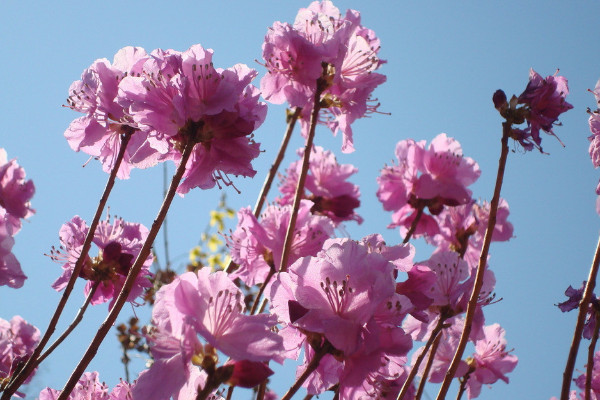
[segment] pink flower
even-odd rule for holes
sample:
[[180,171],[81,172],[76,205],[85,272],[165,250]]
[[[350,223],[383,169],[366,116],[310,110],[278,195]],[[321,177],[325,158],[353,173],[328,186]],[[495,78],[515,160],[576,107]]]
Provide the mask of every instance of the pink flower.
[[16,159],[8,160],[6,151],[0,147],[0,208],[6,210],[5,218],[13,226],[13,234],[15,234],[21,229],[21,219],[30,217],[36,211],[31,208],[30,201],[36,191],[32,180],[25,180],[26,175],[24,169],[17,164]]
[[[233,261],[237,263],[240,267],[230,276],[240,278],[250,286],[264,282],[270,271],[274,272],[280,270],[281,259],[285,237],[292,209],[291,205],[280,207],[272,205],[267,207],[259,222],[249,208],[241,209],[238,213],[238,226],[231,236],[227,236],[227,243],[230,249]],[[333,225],[327,217],[311,214],[311,210],[314,206],[312,202],[307,200],[302,200],[296,222],[289,260],[290,265],[299,258],[316,254],[321,251],[324,241],[333,235]]]
[[[40,332],[38,328],[28,323],[21,316],[15,316],[9,321],[0,318],[0,382],[6,379],[10,380],[14,371],[20,363],[25,363],[35,349],[40,339]],[[32,374],[27,378],[26,383],[31,380]]]
[[[97,257],[86,257],[80,276],[88,281],[85,288],[86,296],[94,285],[98,283],[98,287],[92,298],[91,304],[100,304],[111,300],[110,308],[122,288],[130,268],[138,255],[148,234],[148,230],[142,224],[130,223],[118,218],[114,219],[112,225],[108,218],[100,222],[93,238],[93,243],[100,249]],[[62,247],[58,249],[53,248],[50,255],[55,261],[63,262],[63,274],[51,285],[55,290],[60,291],[66,287],[82,249],[89,227],[78,215],[62,226],[59,234]],[[134,302],[137,297],[141,295],[144,289],[151,286],[149,268],[153,258],[150,254],[145,261],[141,270],[128,297],[128,301]]]
[[[404,236],[416,217],[418,209],[427,208],[431,214],[437,215],[447,206],[456,206],[468,203],[471,199],[471,192],[467,187],[476,181],[481,173],[478,165],[473,159],[462,156],[462,148],[458,142],[442,133],[433,139],[428,149],[425,149],[425,141],[416,142],[412,139],[400,141],[396,147],[396,155],[398,159],[398,165],[385,167],[377,179],[379,186],[377,195],[385,210],[394,211],[390,227],[400,226]],[[435,219],[424,213],[420,218],[415,231],[415,236],[426,234],[431,236],[439,233],[439,228]]]
[[185,316],[185,324],[188,324],[213,347],[236,360],[263,361],[268,361],[272,359],[280,359],[278,353],[282,351],[282,339],[269,329],[277,323],[274,317],[264,314],[248,316],[243,314],[245,309],[242,292],[229,278],[224,272],[220,271],[211,274],[207,269],[201,269],[197,275],[190,273],[186,273],[178,280],[170,284],[175,286],[174,293],[174,304],[178,311]]
[[469,399],[475,398],[479,396],[483,384],[490,385],[501,379],[508,384],[509,380],[506,374],[513,371],[517,364],[518,358],[506,351],[505,331],[497,323],[483,328],[485,338],[475,341],[475,352],[470,363],[470,367],[473,371],[470,374],[467,383],[467,391]]
[[[72,392],[68,397],[69,400],[132,400],[131,386],[128,382],[122,381],[109,393],[108,386],[103,382],[99,382],[98,372],[86,372],[81,377]],[[46,388],[40,392],[38,400],[56,400],[62,391],[49,388]]]
[[[591,384],[591,400],[596,400],[600,399],[600,350],[594,354],[593,359],[593,364]],[[586,367],[586,373],[581,374],[574,380],[577,386],[580,390],[584,391],[586,384],[585,384],[587,376],[587,364]],[[584,398],[583,394],[581,397]]]
[[121,146],[121,135],[128,134],[132,136],[125,152],[124,158],[119,168],[117,176],[122,179],[128,178],[132,167],[144,168],[154,165],[158,160],[154,154],[152,158],[148,158],[143,162],[134,162],[137,153],[148,153],[148,146],[144,146],[145,140],[145,135],[137,129],[136,125],[126,114],[122,106],[116,103],[119,86],[124,77],[131,75],[139,75],[142,65],[148,57],[144,49],[137,47],[125,47],[116,53],[112,64],[106,59],[98,59],[87,69],[82,74],[81,80],[73,82],[69,90],[68,107],[85,115],[73,121],[65,132],[65,136],[73,150],[82,151],[100,160],[105,172],[110,172],[114,166],[116,158]]
[[529,82],[525,90],[518,98],[518,104],[525,104],[530,111],[526,117],[531,136],[536,146],[540,148],[541,140],[539,133],[540,129],[551,135],[556,136],[552,129],[557,122],[560,115],[574,107],[564,100],[569,91],[567,81],[564,77],[555,75],[546,77],[545,79],[532,69],[530,69]]
[[7,214],[6,210],[0,207],[0,286],[5,285],[14,288],[18,288],[22,287],[27,276],[23,272],[19,262],[11,251],[15,241],[13,237],[15,233],[14,219],[10,218]]
[[[489,203],[471,201],[466,204],[454,207],[445,207],[440,214],[434,217],[440,230],[436,235],[426,237],[426,240],[440,249],[455,251],[459,254],[472,266],[477,266],[489,217]],[[513,235],[513,225],[508,221],[509,211],[508,203],[504,199],[500,199],[496,217],[496,222],[492,236],[492,241],[508,241]]]
[[[361,224],[363,220],[354,210],[360,205],[359,197],[360,193],[358,186],[346,181],[352,175],[359,171],[352,164],[338,164],[334,154],[329,151],[325,151],[321,146],[314,146],[311,152],[309,169],[304,188],[312,194],[302,196],[314,202],[311,212],[329,217],[336,225],[346,220],[354,220]],[[302,161],[298,160],[292,163],[281,180],[280,191],[284,195],[276,200],[279,204],[284,205],[293,204],[298,179],[302,166]],[[302,157],[305,149],[298,149],[297,154]]]
[[250,84],[257,73],[241,63],[226,70],[214,68],[212,62],[212,50],[203,48],[199,45],[194,45],[184,52],[155,50],[143,65],[140,76],[127,76],[120,84],[117,102],[127,110],[131,118],[147,136],[147,144],[164,159],[171,159],[178,163],[185,144],[191,141],[195,145],[178,191],[182,196],[195,186],[204,189],[214,187],[219,180],[226,185],[232,184],[226,174],[232,174],[253,177],[255,172],[250,163],[260,153],[259,146],[252,138],[252,132],[261,125],[266,115],[266,105],[258,101],[259,91]]
[[292,107],[303,107],[303,113],[300,120],[303,127],[303,134],[308,133],[308,126],[317,88],[317,80],[321,79],[326,83],[321,98],[322,109],[319,122],[327,124],[334,133],[341,131],[343,135],[342,152],[354,152],[351,124],[368,113],[376,112],[379,103],[371,99],[372,90],[387,79],[374,71],[386,61],[378,59],[379,40],[372,31],[360,26],[360,14],[354,10],[348,10],[343,17],[331,1],[314,1],[308,8],[300,9],[292,27],[286,23],[277,22],[269,29],[263,45],[263,58],[268,72],[261,81],[261,89],[266,99],[276,104],[281,104],[286,100]]

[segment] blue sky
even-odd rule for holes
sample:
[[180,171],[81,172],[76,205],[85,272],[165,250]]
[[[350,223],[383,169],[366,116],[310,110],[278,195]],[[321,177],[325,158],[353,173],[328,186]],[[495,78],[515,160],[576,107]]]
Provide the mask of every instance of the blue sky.
[[[594,97],[586,91],[600,78],[600,58],[596,49],[598,2],[537,1],[476,2],[337,1],[339,9],[353,8],[361,11],[363,24],[376,32],[382,40],[381,57],[389,62],[380,69],[389,79],[375,93],[388,115],[375,115],[354,124],[356,153],[341,155],[341,138],[320,127],[315,143],[336,151],[339,162],[355,164],[360,170],[354,181],[361,186],[363,225],[347,224],[346,231],[355,240],[371,233],[382,233],[390,245],[402,241],[397,231],[385,229],[391,218],[377,200],[375,179],[383,165],[393,160],[395,143],[406,138],[429,141],[442,131],[461,142],[464,154],[477,160],[483,175],[472,188],[476,197],[490,199],[497,167],[502,122],[490,100],[497,88],[519,95],[525,87],[531,66],[546,77],[557,70],[568,79],[571,92],[567,100],[575,107],[561,118],[563,125],[554,130],[567,147],[563,148],[553,137],[543,136],[544,150],[551,154],[525,153],[515,146],[509,155],[503,195],[509,203],[516,236],[511,242],[492,245],[490,264],[497,277],[496,293],[504,299],[486,309],[487,323],[499,322],[506,330],[509,343],[520,360],[509,385],[500,382],[482,392],[481,399],[548,398],[558,394],[575,315],[564,315],[556,307],[568,285],[580,285],[587,275],[597,240],[599,221],[594,208],[594,189],[600,176],[587,157],[587,107],[595,108]],[[71,152],[62,133],[77,115],[63,106],[69,85],[97,58],[111,58],[118,49],[127,45],[184,50],[196,42],[214,50],[214,65],[225,68],[242,61],[264,74],[264,68],[254,60],[261,58],[261,45],[268,26],[277,20],[292,22],[298,9],[309,4],[305,1],[268,1],[178,2],[62,2],[4,1],[0,3],[0,44],[4,61],[0,63],[0,145],[24,167],[38,189],[32,204],[37,211],[16,238],[15,253],[29,279],[21,290],[0,287],[0,318],[8,319],[17,313],[43,330],[59,297],[49,286],[60,273],[60,267],[42,254],[58,243],[59,226],[76,214],[90,220],[107,177],[95,161],[82,168],[87,156]],[[187,251],[196,244],[220,195],[219,190],[195,191],[175,201],[169,219],[170,252],[181,265],[187,260]],[[109,203],[113,214],[150,226],[162,198],[162,168],[134,172],[128,181],[119,182]],[[45,386],[61,388],[106,312],[106,306],[94,307],[69,344],[46,361],[29,391],[34,396]],[[242,196],[227,188],[229,206],[236,208],[252,205],[284,131],[284,108],[270,106],[267,121],[255,135],[266,151],[255,161],[256,179],[237,180]],[[122,376],[117,341],[107,341],[91,367],[111,386]],[[83,298],[78,288],[63,323],[71,319]],[[417,241],[417,260],[426,259],[431,249]],[[293,139],[292,150],[302,145],[298,136]],[[581,355],[577,367],[584,368]],[[138,309],[141,318],[148,312]],[[427,390],[435,398],[436,389]]]

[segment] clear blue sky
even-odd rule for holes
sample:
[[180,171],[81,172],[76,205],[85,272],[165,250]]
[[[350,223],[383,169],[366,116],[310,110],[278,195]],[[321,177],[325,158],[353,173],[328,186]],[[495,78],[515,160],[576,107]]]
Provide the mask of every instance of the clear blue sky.
[[[568,284],[580,285],[587,275],[600,225],[594,207],[594,190],[600,174],[592,168],[587,152],[587,107],[595,107],[593,96],[586,92],[600,77],[600,57],[597,49],[599,4],[595,2],[536,1],[506,1],[498,2],[337,1],[339,9],[353,8],[361,11],[364,25],[376,31],[382,41],[381,57],[389,61],[381,70],[389,80],[374,93],[391,116],[377,115],[354,124],[356,153],[341,156],[341,138],[332,138],[327,128],[318,129],[316,143],[336,151],[340,162],[354,164],[361,170],[353,181],[361,185],[363,225],[347,224],[347,233],[355,239],[378,231],[393,245],[401,240],[397,231],[385,229],[390,219],[375,197],[375,179],[383,165],[393,159],[395,142],[408,138],[430,140],[442,131],[460,141],[465,154],[479,162],[483,174],[473,188],[476,197],[490,199],[496,171],[502,122],[490,99],[498,87],[518,95],[526,86],[530,66],[546,77],[557,70],[569,79],[571,110],[561,118],[564,125],[555,130],[567,148],[545,135],[542,142],[549,155],[515,150],[509,156],[503,196],[509,203],[516,236],[511,242],[492,245],[490,263],[497,276],[496,293],[504,300],[486,309],[487,323],[499,322],[506,330],[509,343],[520,360],[508,386],[501,382],[482,390],[482,399],[532,398],[547,399],[558,394],[575,315],[563,315],[555,306]],[[60,295],[49,288],[61,269],[42,254],[58,243],[58,228],[77,213],[89,221],[107,177],[95,161],[82,168],[87,156],[71,152],[62,134],[76,114],[63,107],[69,85],[97,58],[109,57],[126,45],[184,50],[196,42],[214,50],[214,65],[226,68],[240,61],[265,72],[254,60],[261,57],[261,45],[268,26],[277,20],[293,22],[298,8],[309,5],[309,1],[272,1],[90,2],[0,1],[0,43],[3,61],[0,65],[0,145],[24,167],[38,189],[32,203],[37,213],[16,237],[15,253],[29,279],[21,290],[0,287],[0,318],[9,319],[17,313],[43,330]],[[183,199],[176,198],[169,221],[170,252],[181,265],[207,223],[207,212],[217,204],[219,191],[194,191]],[[134,172],[130,180],[118,184],[110,205],[113,213],[150,226],[162,197],[162,168]],[[46,361],[28,393],[35,397],[44,386],[61,388],[107,310],[100,305],[87,315],[74,340]],[[228,190],[229,204],[235,208],[253,204],[284,129],[284,108],[271,106],[265,125],[255,135],[266,151],[256,162],[257,178],[236,181],[243,195]],[[117,341],[106,341],[92,366],[111,387],[122,374]],[[63,323],[69,322],[84,296],[78,290]],[[417,242],[417,260],[426,259],[431,249]],[[292,148],[300,147],[302,141],[296,136]],[[427,390],[433,398],[438,390]],[[578,369],[585,363],[580,355]]]

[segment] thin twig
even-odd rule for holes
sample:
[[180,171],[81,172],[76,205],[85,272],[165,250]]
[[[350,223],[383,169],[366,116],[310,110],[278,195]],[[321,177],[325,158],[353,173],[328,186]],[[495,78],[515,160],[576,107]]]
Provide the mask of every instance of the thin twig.
[[[288,115],[288,125],[277,155],[265,179],[265,181],[257,199],[253,212],[256,218],[258,218],[266,200],[267,196],[284,156],[298,118],[301,114],[302,108],[296,107],[291,115]],[[232,259],[226,269],[226,273],[231,273],[238,267]]]
[[259,386],[257,392],[256,400],[264,400],[264,398],[266,393],[266,389],[267,383],[265,379]]
[[446,318],[441,315],[429,338],[425,345],[424,349],[415,362],[400,391],[397,397],[397,400],[402,400],[406,394],[409,390],[423,360],[432,344],[439,334],[441,336],[441,331],[444,327],[444,322]]
[[257,200],[254,210],[255,217],[258,218],[266,200],[267,196],[284,156],[291,137],[296,123],[301,113],[302,108],[296,107],[293,112],[288,118],[288,124],[278,153],[269,171]]
[[563,380],[561,392],[561,400],[569,400],[570,387],[580,343],[590,302],[595,288],[598,271],[600,263],[600,236],[599,238],[595,253],[586,284],[583,296],[579,304],[579,312],[568,357],[563,375]]
[[451,383],[458,368],[468,341],[481,289],[486,268],[489,249],[496,222],[496,217],[500,196],[508,153],[509,152],[508,139],[513,125],[508,121],[503,123],[503,132],[501,142],[501,152],[494,192],[490,205],[489,219],[480,256],[472,292],[468,303],[463,330],[453,359],[438,393],[437,400],[445,399]]
[[596,347],[599,335],[600,329],[600,313],[598,313],[598,310],[595,310],[595,324],[594,331],[589,347],[588,352],[587,367],[586,371],[585,394],[585,399],[592,399],[591,394],[591,390],[594,365],[594,354]]
[[31,356],[20,372],[11,381],[4,390],[1,400],[10,400],[12,396],[33,371],[37,359],[50,339],[56,328],[57,324],[69,297],[80,274],[85,259],[91,247],[92,240],[111,191],[114,185],[117,173],[119,169],[124,156],[127,145],[131,137],[131,133],[121,134],[121,146],[102,195],[99,201],[99,204],[84,241],[80,255],[76,262],[71,276],[63,293],[55,311],[42,338]]
[[179,184],[185,171],[187,162],[192,152],[194,146],[194,142],[187,142],[182,153],[181,160],[159,212],[153,223],[147,238],[139,254],[129,272],[122,289],[109,314],[101,325],[83,357],[72,373],[68,381],[62,391],[57,400],[66,400],[81,376],[91,361],[95,356],[100,345],[110,330],[117,318],[119,313],[124,305],[143,264],[150,253],[152,245],[156,237],[170,206]]
[[424,391],[425,386],[434,360],[435,359],[435,355],[439,346],[442,336],[440,333],[435,339],[431,348],[427,362],[422,376],[419,385],[415,398],[415,400],[420,400]]
[[290,400],[293,396],[300,388],[309,376],[317,369],[322,358],[328,353],[332,346],[327,342],[318,350],[314,353],[313,357],[309,363],[307,367],[301,375],[285,394],[280,400]]
[[322,93],[326,87],[326,81],[322,78],[317,79],[317,87],[314,98],[314,104],[310,121],[310,127],[304,152],[302,168],[298,180],[288,228],[285,239],[281,258],[280,271],[285,272],[286,270],[292,243],[294,239],[294,234],[296,221],[299,208],[309,167],[310,156],[320,109],[320,98]]
[[233,386],[229,386],[226,398],[226,400],[231,400],[233,392],[235,387]]
[[253,315],[257,313],[258,305],[266,287],[275,273],[275,269],[271,268],[266,278],[264,283],[261,286],[255,298],[251,309],[250,314]]
[[[166,215],[162,225],[163,237],[163,243],[165,255],[165,269],[167,272],[170,268],[170,260],[168,240],[168,219]],[[168,180],[167,176],[168,174],[167,164],[163,162],[163,199],[167,195],[168,185]]]
[[417,214],[410,227],[408,232],[407,232],[406,236],[403,241],[403,244],[409,243],[408,242],[416,230],[419,221],[423,214],[424,208],[423,204],[418,206],[417,210]]
[[101,282],[94,282],[94,283],[82,306],[79,310],[76,316],[70,325],[56,341],[40,356],[36,363],[38,365],[54,351],[75,328],[81,321],[86,310],[100,283]]

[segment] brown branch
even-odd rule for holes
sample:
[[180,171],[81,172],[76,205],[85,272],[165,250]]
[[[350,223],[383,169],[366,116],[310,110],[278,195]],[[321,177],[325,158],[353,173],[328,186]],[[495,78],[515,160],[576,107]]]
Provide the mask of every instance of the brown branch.
[[579,312],[568,357],[563,375],[563,379],[561,393],[561,400],[569,400],[569,395],[570,387],[583,330],[588,309],[592,298],[600,263],[600,237],[599,239],[584,291],[584,293],[579,306]]
[[31,356],[19,374],[14,377],[4,391],[1,400],[10,400],[12,396],[22,384],[31,374],[35,368],[36,361],[56,329],[57,324],[81,271],[83,267],[83,263],[91,247],[92,240],[110,194],[115,182],[116,176],[122,162],[127,145],[131,137],[131,133],[126,133],[121,135],[121,146],[101,197],[95,214],[84,241],[80,256],[77,260],[71,276],[63,293],[55,311],[41,340]]
[[486,268],[489,249],[496,222],[496,217],[500,196],[508,153],[509,152],[508,141],[512,127],[510,121],[503,122],[503,132],[501,142],[501,152],[493,197],[490,206],[489,219],[480,256],[472,292],[468,303],[463,330],[453,359],[438,393],[437,400],[445,399],[447,393],[461,360],[468,341],[481,289]]
[[109,314],[101,325],[81,360],[74,370],[62,391],[57,400],[66,400],[77,383],[80,377],[96,354],[100,345],[117,319],[119,313],[124,305],[143,264],[150,253],[152,245],[156,237],[170,206],[179,184],[185,171],[187,162],[192,152],[195,143],[190,141],[185,144],[180,163],[170,185],[169,190],[165,198],[158,214],[152,225],[150,232],[139,254],[129,272],[122,289]]
[[320,109],[320,98],[327,85],[326,80],[320,77],[317,81],[317,87],[314,98],[314,104],[311,116],[309,132],[306,141],[301,172],[298,181],[288,227],[285,239],[281,258],[280,271],[284,273],[287,269],[288,259],[294,237],[295,225],[300,204],[309,167],[310,156]]

